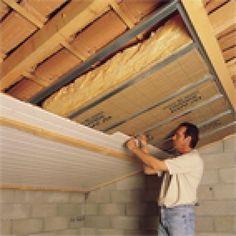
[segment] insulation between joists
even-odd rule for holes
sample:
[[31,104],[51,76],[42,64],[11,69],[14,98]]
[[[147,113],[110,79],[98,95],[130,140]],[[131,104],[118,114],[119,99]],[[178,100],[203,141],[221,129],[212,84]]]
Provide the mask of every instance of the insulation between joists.
[[175,17],[167,22],[167,23],[152,34],[150,38],[142,43],[140,43],[121,52],[116,55],[111,59],[96,69],[91,71],[75,80],[75,82],[65,87],[50,97],[44,102],[43,107],[47,110],[60,115],[66,116],[80,107],[86,104],[117,86],[130,79],[136,75],[147,69],[155,62],[160,61],[191,42],[191,40],[185,29],[181,20],[177,17]]

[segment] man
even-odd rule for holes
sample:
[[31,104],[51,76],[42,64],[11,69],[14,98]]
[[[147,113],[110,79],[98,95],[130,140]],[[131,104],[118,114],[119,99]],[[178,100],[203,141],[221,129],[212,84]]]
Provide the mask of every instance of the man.
[[130,139],[126,144],[127,148],[144,164],[144,172],[147,174],[154,174],[158,171],[163,171],[164,175],[159,199],[159,203],[161,210],[160,222],[159,227],[158,236],[195,236],[195,219],[194,206],[197,200],[196,193],[197,195],[197,189],[203,173],[203,162],[199,155],[198,151],[194,149],[198,142],[198,138],[199,132],[197,127],[190,123],[185,122],[178,126],[172,138],[175,149],[181,154],[178,157],[164,160],[160,160],[149,154],[146,139],[144,135],[139,138],[143,147],[139,148],[134,138]]

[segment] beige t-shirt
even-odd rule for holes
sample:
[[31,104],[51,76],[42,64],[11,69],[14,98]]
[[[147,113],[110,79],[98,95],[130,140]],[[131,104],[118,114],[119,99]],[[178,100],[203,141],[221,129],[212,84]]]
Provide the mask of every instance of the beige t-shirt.
[[168,171],[164,175],[159,200],[159,206],[173,207],[184,204],[195,204],[197,201],[197,189],[202,177],[203,173],[203,162],[197,150],[194,150],[189,153],[181,155],[176,158],[165,160],[165,164],[167,165]]

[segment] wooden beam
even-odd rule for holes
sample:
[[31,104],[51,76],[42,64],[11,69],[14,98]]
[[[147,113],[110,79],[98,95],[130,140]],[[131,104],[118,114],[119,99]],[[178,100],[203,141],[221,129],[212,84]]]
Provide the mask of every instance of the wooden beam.
[[[110,0],[110,4],[113,9],[117,14],[123,21],[128,27],[130,29],[134,27],[135,25],[129,17],[124,13],[115,0]],[[142,35],[141,34],[137,36],[136,37],[136,38],[141,39],[142,39]]]
[[222,53],[218,43],[213,33],[212,27],[208,17],[204,8],[202,4],[201,0],[181,0],[186,11],[192,24],[195,29],[202,44],[213,66],[225,92],[227,95],[235,111],[236,109],[236,95],[234,87],[228,70],[226,67]]
[[22,75],[23,76],[30,80],[34,81],[34,82],[43,87],[47,87],[49,85],[42,80],[32,73],[30,72],[23,72]]
[[207,10],[208,14],[215,10],[216,9],[224,4],[228,1],[230,0],[212,0],[208,2],[205,6],[206,10]]
[[104,13],[108,10],[108,0],[88,0],[84,1],[82,0],[80,1],[73,1],[69,4],[51,20],[40,30],[36,33],[25,43],[20,47],[5,60],[0,66],[1,75],[0,84],[0,91],[2,91],[18,81],[19,75],[22,71],[26,71],[31,67],[35,65],[43,60],[58,47],[62,40],[61,36],[62,34],[64,38],[68,38],[82,29]]
[[62,36],[61,45],[64,47],[72,54],[77,58],[82,61],[85,61],[87,59],[83,54],[79,52],[77,48],[73,47],[62,35],[61,38]]
[[1,0],[4,2],[10,7],[13,9],[28,20],[32,23],[39,28],[42,28],[44,26],[44,22],[43,22],[38,19],[32,14],[28,11],[26,10],[19,4],[15,1],[13,0]]
[[231,0],[225,4],[221,7],[216,10],[209,15],[209,18],[214,30],[216,36],[218,37],[219,34],[223,31],[230,27],[236,23],[236,16],[235,12],[236,6],[236,2],[233,0]]
[[21,122],[11,119],[3,117],[0,117],[0,125],[5,126],[12,128],[35,135],[39,137],[51,140],[58,142],[75,147],[84,149],[88,151],[94,152],[98,154],[109,156],[120,159],[132,161],[133,159],[132,157],[128,155],[118,151],[91,143],[74,138],[56,133],[45,129],[34,126]]

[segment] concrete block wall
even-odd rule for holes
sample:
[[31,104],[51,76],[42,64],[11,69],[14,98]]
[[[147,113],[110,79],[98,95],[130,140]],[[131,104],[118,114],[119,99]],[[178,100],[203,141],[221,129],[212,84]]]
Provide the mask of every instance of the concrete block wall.
[[80,231],[81,235],[153,235],[157,235],[158,216],[159,214],[156,201],[160,186],[161,180],[158,176],[145,176],[142,172],[141,174],[130,177],[88,194],[85,205],[85,222],[84,227]]
[[204,161],[205,167],[204,175],[199,190],[199,207],[196,208],[197,216],[197,228],[198,236],[231,236],[236,235],[236,134],[217,142],[208,145],[200,149],[199,150]]
[[[1,190],[0,195],[0,214],[1,218],[0,231],[1,236],[7,235],[28,236],[77,235],[91,236],[94,235],[115,235],[119,236],[138,235],[157,235],[156,230],[158,226],[158,220],[159,214],[156,202],[161,182],[161,178],[154,176],[146,176],[141,173],[139,175],[133,176],[107,186],[87,194],[77,193],[69,193],[30,191],[23,191]],[[205,168],[204,175],[199,190],[199,205],[196,209],[197,217],[197,232],[196,236],[231,236],[236,235],[236,134],[222,140],[199,149],[205,164]]]
[[40,236],[65,235],[79,235],[79,229],[84,226],[85,212],[84,206],[85,200],[85,193],[72,193],[54,192],[32,191],[4,190],[0,190],[0,219],[1,217],[0,232],[0,236],[10,235],[29,236],[34,235]]

